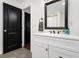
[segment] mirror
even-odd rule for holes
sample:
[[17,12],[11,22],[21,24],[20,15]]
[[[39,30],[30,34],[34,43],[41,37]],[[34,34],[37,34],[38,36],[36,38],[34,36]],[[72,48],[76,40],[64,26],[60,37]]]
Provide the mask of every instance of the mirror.
[[68,0],[55,0],[51,1],[47,3],[45,3],[45,29],[62,29],[66,28],[67,30],[68,26]]

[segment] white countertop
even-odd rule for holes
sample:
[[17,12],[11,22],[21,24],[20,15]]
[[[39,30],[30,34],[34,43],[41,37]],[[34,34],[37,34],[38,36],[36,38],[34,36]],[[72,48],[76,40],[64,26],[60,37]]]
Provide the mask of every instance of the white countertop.
[[34,33],[34,35],[44,36],[48,37],[59,38],[70,39],[75,40],[79,40],[79,37],[74,35],[61,34],[55,34],[49,33],[37,32],[39,33]]

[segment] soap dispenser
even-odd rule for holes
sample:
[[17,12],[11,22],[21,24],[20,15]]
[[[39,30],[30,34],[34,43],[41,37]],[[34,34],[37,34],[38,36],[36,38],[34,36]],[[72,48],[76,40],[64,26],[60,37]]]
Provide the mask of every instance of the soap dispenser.
[[70,34],[70,32],[69,27],[68,29],[64,29],[64,34]]

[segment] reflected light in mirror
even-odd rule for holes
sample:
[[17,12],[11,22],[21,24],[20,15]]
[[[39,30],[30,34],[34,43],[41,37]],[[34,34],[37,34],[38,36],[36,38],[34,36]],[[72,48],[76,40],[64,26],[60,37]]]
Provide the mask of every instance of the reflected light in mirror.
[[43,0],[46,2],[52,1],[54,0]]
[[62,4],[64,7],[65,3],[65,2],[63,2]]

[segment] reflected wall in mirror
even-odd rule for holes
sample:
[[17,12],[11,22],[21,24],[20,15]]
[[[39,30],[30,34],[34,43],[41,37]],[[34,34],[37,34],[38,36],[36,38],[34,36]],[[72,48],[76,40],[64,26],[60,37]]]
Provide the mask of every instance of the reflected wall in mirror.
[[52,1],[51,1],[45,4],[45,29],[62,29],[66,28],[67,30],[68,26],[68,0],[54,0]]

